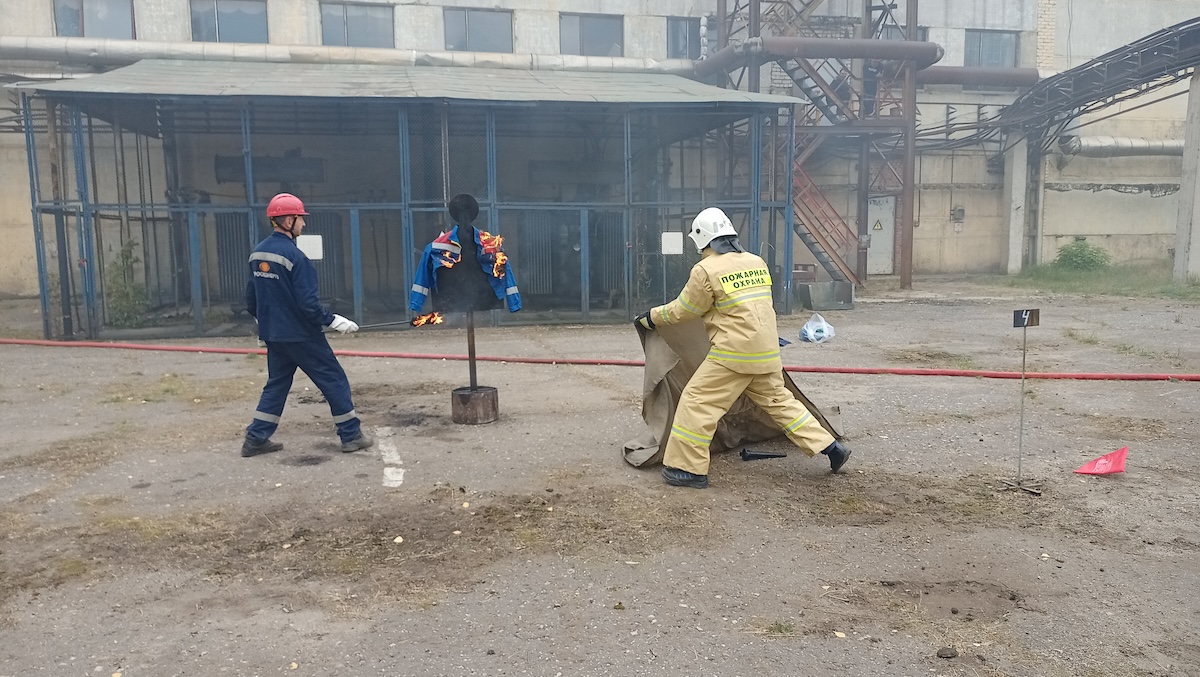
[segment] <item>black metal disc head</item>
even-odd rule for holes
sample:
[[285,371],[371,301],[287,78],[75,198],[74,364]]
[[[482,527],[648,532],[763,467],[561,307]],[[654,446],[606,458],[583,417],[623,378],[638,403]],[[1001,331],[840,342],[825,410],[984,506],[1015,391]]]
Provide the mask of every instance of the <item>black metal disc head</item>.
[[479,206],[477,201],[472,195],[463,193],[454,196],[447,204],[447,209],[451,218],[456,225],[469,225],[478,217],[479,211]]

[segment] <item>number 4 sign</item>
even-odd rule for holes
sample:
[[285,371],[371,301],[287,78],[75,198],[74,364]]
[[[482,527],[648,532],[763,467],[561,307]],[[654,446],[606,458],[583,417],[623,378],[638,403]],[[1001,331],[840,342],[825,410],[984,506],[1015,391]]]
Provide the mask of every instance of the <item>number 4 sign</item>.
[[1039,326],[1040,322],[1040,309],[1026,309],[1024,310],[1014,310],[1013,328],[1034,327]]

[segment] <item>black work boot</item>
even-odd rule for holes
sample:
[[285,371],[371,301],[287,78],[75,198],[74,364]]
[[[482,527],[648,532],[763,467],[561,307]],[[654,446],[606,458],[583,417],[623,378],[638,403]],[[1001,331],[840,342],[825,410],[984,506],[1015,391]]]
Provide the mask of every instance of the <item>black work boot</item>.
[[668,484],[674,486],[687,487],[699,489],[703,489],[708,487],[708,476],[695,474],[679,469],[664,466],[662,472],[663,477]]
[[257,442],[248,437],[244,441],[241,451],[242,457],[251,457],[277,451],[283,449],[283,444],[278,442],[274,442],[269,439]]
[[346,453],[353,452],[371,447],[375,443],[373,439],[364,433],[360,432],[358,436],[351,440],[341,443],[341,452]]
[[852,453],[850,449],[839,442],[835,441],[820,453],[829,457],[831,469],[831,472],[837,473],[850,457]]

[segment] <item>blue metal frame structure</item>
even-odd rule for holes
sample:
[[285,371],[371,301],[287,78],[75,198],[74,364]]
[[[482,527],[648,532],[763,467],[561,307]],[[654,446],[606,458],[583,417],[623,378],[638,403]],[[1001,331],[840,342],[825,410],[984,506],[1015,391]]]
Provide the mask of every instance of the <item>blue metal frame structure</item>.
[[40,188],[37,164],[35,139],[31,106],[28,95],[22,94],[20,98],[27,153],[31,200],[31,210],[34,232],[36,265],[39,278],[39,298],[44,337],[48,338],[53,335],[50,313],[50,299],[48,285],[48,273],[45,252],[45,242],[41,216],[38,207],[40,200]]
[[[252,106],[221,101],[219,105],[236,111],[245,175],[246,204],[125,203],[93,202],[88,190],[88,165],[83,122],[86,99],[59,101],[65,105],[75,167],[74,194],[56,202],[42,199],[37,162],[37,141],[32,103],[36,96],[23,95],[21,100],[29,161],[31,204],[45,335],[52,335],[47,240],[40,218],[46,213],[75,213],[81,300],[86,310],[88,335],[95,338],[101,327],[101,294],[95,271],[95,219],[98,214],[151,212],[181,219],[185,232],[187,276],[176,289],[188,289],[195,331],[205,330],[206,283],[203,246],[208,214],[237,213],[247,215],[247,238],[252,244],[258,242],[261,206],[255,193],[254,141],[255,124]],[[635,214],[677,214],[683,203],[659,193],[635,197],[635,185],[640,185],[636,155],[657,143],[634,132],[634,116],[710,114],[717,110],[711,106],[627,106],[617,110],[622,157],[622,200],[569,201],[502,200],[499,191],[497,112],[508,107],[501,105],[485,105],[486,197],[480,200],[492,230],[499,232],[502,214],[513,212],[577,211],[579,215],[579,317],[585,321],[594,318],[589,283],[594,266],[591,216],[598,212],[620,213],[620,237],[608,240],[611,248],[613,240],[621,242],[620,269],[609,268],[623,286],[623,314],[629,318],[635,311],[636,242],[646,221],[635,222]],[[400,214],[400,245],[403,264],[403,298],[407,298],[420,257],[414,222],[416,215],[442,212],[441,202],[415,199],[411,107],[399,104],[395,118],[399,167],[399,202],[311,203],[309,209],[348,212],[353,315],[360,324],[366,319],[362,212],[392,211]],[[762,242],[761,223],[764,209],[783,209],[789,234],[794,223],[791,208],[791,163],[785,163],[787,194],[776,199],[763,199],[764,123],[767,115],[781,115],[776,104],[748,104],[720,112],[725,125],[738,120],[748,122],[749,195],[728,195],[694,207],[713,206],[748,212],[747,248],[757,251]],[[781,307],[785,313],[792,310],[790,274],[794,244],[789,236],[785,252]],[[787,110],[789,158],[795,145],[794,112]],[[413,317],[405,302],[404,317]]]

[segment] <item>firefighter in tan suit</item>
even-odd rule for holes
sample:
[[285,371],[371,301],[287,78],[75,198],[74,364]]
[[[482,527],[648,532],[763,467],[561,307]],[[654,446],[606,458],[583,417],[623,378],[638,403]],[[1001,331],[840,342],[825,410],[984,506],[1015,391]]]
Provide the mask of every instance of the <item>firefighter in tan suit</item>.
[[726,214],[718,208],[707,208],[694,219],[689,235],[703,258],[692,268],[688,282],[677,299],[639,315],[635,322],[648,329],[702,317],[712,346],[705,360],[695,372],[681,395],[665,451],[663,475],[669,485],[707,488],[711,443],[719,420],[743,392],[778,423],[790,440],[811,457],[819,453],[829,456],[832,471],[837,473],[852,452],[836,440],[784,386],[770,274],[764,259],[745,251],[738,242],[737,233]]

